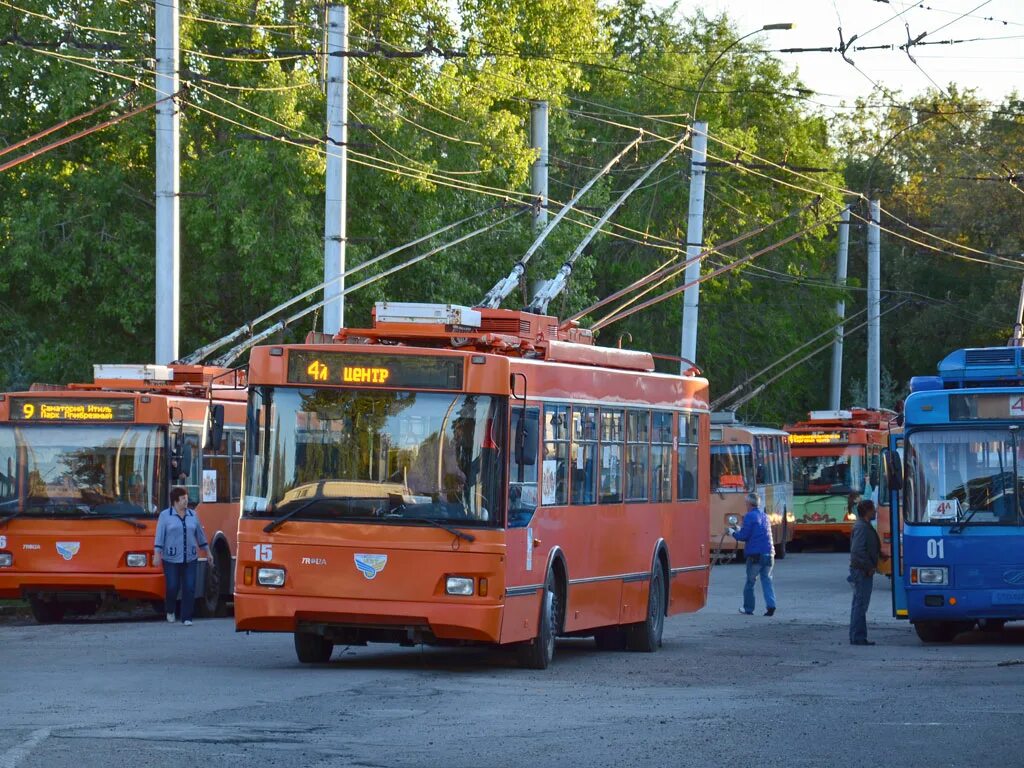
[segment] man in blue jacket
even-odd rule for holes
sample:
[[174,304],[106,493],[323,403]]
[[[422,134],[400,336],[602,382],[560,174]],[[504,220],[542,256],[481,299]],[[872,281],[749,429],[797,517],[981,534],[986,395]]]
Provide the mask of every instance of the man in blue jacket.
[[776,609],[776,602],[772,578],[774,562],[774,551],[770,521],[765,513],[760,509],[761,503],[759,496],[755,493],[749,493],[746,497],[747,512],[740,529],[731,528],[730,532],[737,541],[745,542],[746,581],[743,594],[743,606],[739,612],[748,615],[753,615],[755,607],[754,585],[760,576],[766,607],[765,616],[773,616]]

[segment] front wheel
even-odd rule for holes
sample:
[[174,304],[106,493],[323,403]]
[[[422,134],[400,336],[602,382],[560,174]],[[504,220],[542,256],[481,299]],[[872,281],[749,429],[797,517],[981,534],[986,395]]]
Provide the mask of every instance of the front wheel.
[[30,598],[30,605],[33,616],[38,623],[43,624],[48,624],[59,623],[63,621],[65,613],[65,609],[63,605],[55,601],[49,601],[39,598]]
[[522,645],[519,649],[519,658],[521,666],[531,669],[546,669],[553,659],[555,648],[555,639],[558,631],[559,599],[554,583],[553,577],[550,573],[546,580],[542,600],[537,635],[533,641]]
[[913,623],[915,630],[920,640],[926,643],[947,643],[952,641],[959,633],[969,630],[973,625],[967,622],[929,621]]
[[786,541],[788,530],[788,525],[787,516],[784,510],[780,537],[781,541],[774,546],[774,553],[775,559],[780,560],[785,558],[786,554]]
[[627,645],[630,650],[644,652],[652,652],[661,647],[665,616],[665,586],[663,570],[657,565],[651,575],[646,620],[629,626],[627,634]]
[[334,644],[322,636],[313,633],[296,631],[294,637],[294,644],[298,660],[302,663],[307,664],[325,663],[329,661],[334,649]]

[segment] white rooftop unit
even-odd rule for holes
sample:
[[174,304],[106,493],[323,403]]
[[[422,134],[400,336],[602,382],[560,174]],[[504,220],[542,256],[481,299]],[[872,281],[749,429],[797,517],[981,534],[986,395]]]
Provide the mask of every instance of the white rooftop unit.
[[461,305],[403,302],[377,302],[375,306],[376,322],[432,324],[453,325],[475,328],[479,328],[481,324],[481,312]]
[[848,410],[816,410],[809,413],[810,420],[848,420],[853,418],[852,412]]
[[173,370],[169,366],[152,364],[95,364],[94,369],[94,380],[115,380],[161,382],[174,380]]

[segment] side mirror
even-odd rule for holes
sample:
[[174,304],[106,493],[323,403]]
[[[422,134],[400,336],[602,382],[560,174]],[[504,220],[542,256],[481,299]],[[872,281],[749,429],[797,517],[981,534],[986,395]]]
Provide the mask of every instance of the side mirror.
[[217,453],[223,439],[225,418],[224,409],[224,404],[214,404],[210,406],[209,421],[209,427],[206,448],[213,453]]
[[516,462],[520,467],[536,465],[538,456],[539,420],[539,412],[535,409],[531,409],[520,412],[516,427],[515,440],[515,456]]
[[882,463],[883,471],[887,479],[890,491],[901,491],[903,483],[903,469],[901,459],[899,453],[891,451],[887,448],[882,449],[880,458]]

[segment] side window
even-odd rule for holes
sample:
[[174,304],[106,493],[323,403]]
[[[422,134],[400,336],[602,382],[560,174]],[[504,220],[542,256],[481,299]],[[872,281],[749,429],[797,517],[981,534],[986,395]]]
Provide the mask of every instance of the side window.
[[698,466],[699,415],[694,414],[680,414],[678,419],[679,427],[677,491],[679,500],[693,500],[697,498]]
[[230,501],[234,502],[239,500],[241,496],[243,462],[244,450],[244,433],[241,431],[229,431],[228,436],[231,468],[230,473],[231,478],[230,485]]
[[672,419],[672,413],[655,411],[652,416],[651,457],[651,488],[650,497],[652,501],[670,501],[672,497],[672,444],[673,440]]
[[564,505],[568,503],[568,483],[570,444],[570,410],[567,406],[545,405],[544,410],[543,433],[543,451],[541,484],[542,504],[546,506]]
[[[526,408],[526,419],[520,424],[524,409],[514,406],[511,415],[509,462],[509,508],[508,523],[510,527],[520,527],[527,524],[536,510],[538,495],[538,468],[536,443],[538,436],[539,408]],[[532,444],[532,450],[522,449],[522,456],[517,456],[519,439]],[[523,462],[519,464],[518,458],[524,458]]]
[[200,432],[187,428],[183,434],[182,455],[189,461],[183,461],[177,458],[172,459],[172,465],[171,482],[172,486],[182,486],[188,491],[189,506],[194,507],[202,499],[200,494],[202,475],[201,469],[202,464],[201,437]]
[[648,472],[650,448],[650,413],[646,411],[626,411],[626,452],[625,475],[625,496],[628,501],[643,501],[648,499]]
[[573,409],[572,416],[573,429],[572,440],[572,460],[571,464],[572,504],[592,504],[596,502],[596,468],[598,439],[597,408],[578,407]]
[[224,432],[220,444],[216,446],[208,446],[203,455],[203,469],[201,481],[201,488],[199,500],[203,502],[230,502],[230,488],[231,484],[229,446],[230,441],[228,432]]
[[599,499],[601,503],[618,503],[622,501],[623,495],[622,475],[623,471],[622,462],[624,434],[624,420],[623,411],[602,409],[600,415],[601,426],[600,443],[601,464],[599,478]]

